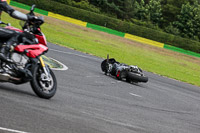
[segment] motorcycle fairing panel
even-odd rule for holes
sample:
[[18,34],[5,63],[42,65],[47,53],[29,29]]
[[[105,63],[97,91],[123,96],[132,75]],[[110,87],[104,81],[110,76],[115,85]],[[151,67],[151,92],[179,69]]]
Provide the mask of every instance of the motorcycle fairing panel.
[[42,44],[34,44],[32,45],[19,45],[15,47],[15,51],[20,52],[21,53],[26,52],[26,54],[28,57],[35,58],[38,56],[42,55],[43,53],[48,51],[48,47],[47,47]]
[[47,45],[47,42],[45,37],[42,33],[42,36],[38,35],[36,35],[34,36],[38,39],[39,43],[44,44],[42,45]]
[[[48,47],[46,47],[47,43],[45,36],[43,34],[41,35],[35,35],[36,39],[37,38],[39,42],[39,44],[25,45],[19,45],[15,47],[15,51],[19,52],[21,53],[26,52],[26,54],[28,57],[35,58],[43,54],[43,53],[48,51]],[[7,26],[6,28],[12,30],[23,33],[24,31],[17,28],[11,26]],[[40,31],[41,31],[39,27],[38,29]]]
[[7,26],[4,28],[16,31],[21,32],[21,33],[25,31],[22,30],[11,26]]

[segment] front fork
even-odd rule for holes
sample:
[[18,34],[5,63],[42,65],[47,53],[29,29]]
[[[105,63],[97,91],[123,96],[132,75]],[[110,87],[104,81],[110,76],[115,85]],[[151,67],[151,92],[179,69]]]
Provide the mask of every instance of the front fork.
[[45,76],[42,76],[42,80],[45,81],[50,81],[50,74],[48,70],[46,69],[48,69],[44,62],[42,57],[40,56],[39,60],[40,60],[41,65],[44,71]]

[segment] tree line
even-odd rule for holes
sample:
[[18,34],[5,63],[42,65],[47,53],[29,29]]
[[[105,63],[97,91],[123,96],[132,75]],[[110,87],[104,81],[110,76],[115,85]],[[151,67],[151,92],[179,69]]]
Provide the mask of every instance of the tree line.
[[200,0],[53,0],[62,3],[72,6],[80,8],[94,12],[126,21],[151,28],[163,31],[186,38],[188,38],[199,41],[200,39]]

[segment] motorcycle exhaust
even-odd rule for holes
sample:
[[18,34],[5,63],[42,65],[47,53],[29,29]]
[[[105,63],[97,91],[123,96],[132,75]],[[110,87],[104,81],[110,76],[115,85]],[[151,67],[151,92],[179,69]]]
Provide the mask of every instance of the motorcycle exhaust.
[[13,77],[10,75],[6,73],[1,74],[0,72],[0,81],[3,82],[10,81],[11,80],[20,81],[21,79]]

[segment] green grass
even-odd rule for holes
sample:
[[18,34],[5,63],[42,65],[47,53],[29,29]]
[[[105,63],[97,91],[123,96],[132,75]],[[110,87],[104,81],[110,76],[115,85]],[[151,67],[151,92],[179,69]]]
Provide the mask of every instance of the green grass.
[[[129,64],[136,65],[140,67],[144,70],[155,73],[175,79],[189,83],[195,85],[200,86],[200,58],[197,58],[177,53],[159,48],[152,47],[144,44],[139,44],[135,42],[119,37],[96,31],[90,29],[84,28],[53,19],[46,18],[46,23],[41,27],[46,36],[49,42],[61,45],[78,50],[83,52],[88,53],[95,55],[99,57],[106,58],[107,53],[118,61]],[[6,16],[1,17],[8,22],[12,23],[13,26],[18,26],[19,22],[11,18],[6,15]]]

